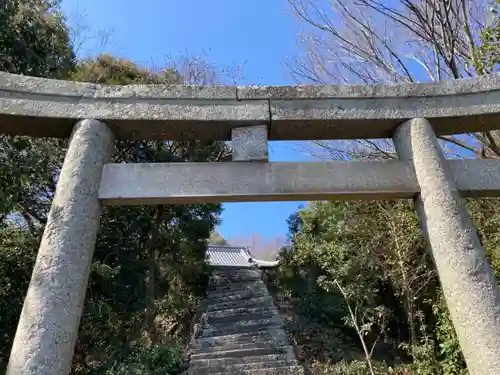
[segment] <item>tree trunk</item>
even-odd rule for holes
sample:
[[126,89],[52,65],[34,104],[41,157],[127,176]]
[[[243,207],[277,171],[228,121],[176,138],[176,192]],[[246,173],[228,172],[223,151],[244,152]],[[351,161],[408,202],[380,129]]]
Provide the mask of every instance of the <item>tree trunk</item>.
[[154,322],[157,313],[155,305],[155,296],[157,272],[158,248],[158,243],[164,208],[162,205],[156,206],[156,211],[154,221],[151,226],[150,235],[147,244],[147,248],[149,256],[148,263],[148,269],[146,281],[146,292],[148,304],[145,314],[145,322],[147,331],[152,343],[157,342],[157,334]]

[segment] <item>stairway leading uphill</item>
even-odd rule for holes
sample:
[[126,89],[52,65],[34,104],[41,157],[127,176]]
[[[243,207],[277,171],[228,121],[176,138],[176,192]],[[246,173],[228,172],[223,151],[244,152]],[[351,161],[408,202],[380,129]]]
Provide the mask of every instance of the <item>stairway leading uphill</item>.
[[299,364],[283,330],[282,320],[262,279],[261,271],[257,268],[223,267],[215,267],[213,271],[208,292],[205,324],[202,329],[193,349],[189,365],[188,375],[236,375],[240,374],[253,375],[303,375],[303,369]]

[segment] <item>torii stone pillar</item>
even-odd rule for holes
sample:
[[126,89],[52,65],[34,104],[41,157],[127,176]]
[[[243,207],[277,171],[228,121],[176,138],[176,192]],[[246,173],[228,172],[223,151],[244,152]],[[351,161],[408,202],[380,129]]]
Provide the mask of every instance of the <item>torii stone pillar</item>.
[[464,201],[449,174],[441,148],[431,126],[427,120],[421,118],[406,121],[397,131],[394,137],[395,146],[401,160],[412,161],[417,179],[420,186],[420,194],[416,197],[415,202],[421,225],[430,245],[442,287],[451,316],[469,371],[471,375],[483,375],[500,374],[500,292],[473,223],[468,214]]
[[101,206],[98,200],[98,192],[103,166],[110,158],[113,148],[114,137],[111,131],[104,123],[94,120],[82,120],[74,128],[55,193],[16,333],[6,375],[69,375],[90,271],[91,264],[101,213]]

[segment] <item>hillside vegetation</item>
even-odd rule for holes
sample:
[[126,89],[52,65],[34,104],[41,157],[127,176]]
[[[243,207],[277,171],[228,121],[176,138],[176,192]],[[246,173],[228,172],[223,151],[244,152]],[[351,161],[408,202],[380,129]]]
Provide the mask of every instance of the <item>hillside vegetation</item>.
[[[314,374],[370,374],[370,364],[376,374],[430,374],[447,375],[466,374],[465,363],[450,319],[430,252],[422,235],[416,214],[410,201],[357,201],[353,202],[314,202],[289,218],[291,247],[281,250],[279,269],[268,272],[267,278],[269,286],[286,316],[287,330],[293,343],[299,347],[298,353]],[[498,281],[500,277],[500,215],[500,199],[477,199],[468,202],[468,209],[475,221]]]

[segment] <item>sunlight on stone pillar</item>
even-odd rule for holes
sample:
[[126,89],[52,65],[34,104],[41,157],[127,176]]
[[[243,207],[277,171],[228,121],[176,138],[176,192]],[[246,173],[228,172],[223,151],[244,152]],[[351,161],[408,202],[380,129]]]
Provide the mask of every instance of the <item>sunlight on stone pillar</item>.
[[61,172],[34,268],[15,337],[6,375],[65,375],[69,374],[90,271],[92,258],[101,214],[101,206],[98,200],[98,192],[103,166],[110,159],[113,148],[114,137],[111,131],[104,123],[94,120],[82,120],[75,126]]
[[394,139],[395,146],[401,160],[412,161],[421,192],[416,198],[415,202],[421,225],[430,245],[449,310],[469,371],[471,375],[483,375],[500,374],[500,292],[473,223],[469,216],[463,199],[451,178],[440,146],[432,128],[426,119],[414,119],[406,122],[397,130]]

